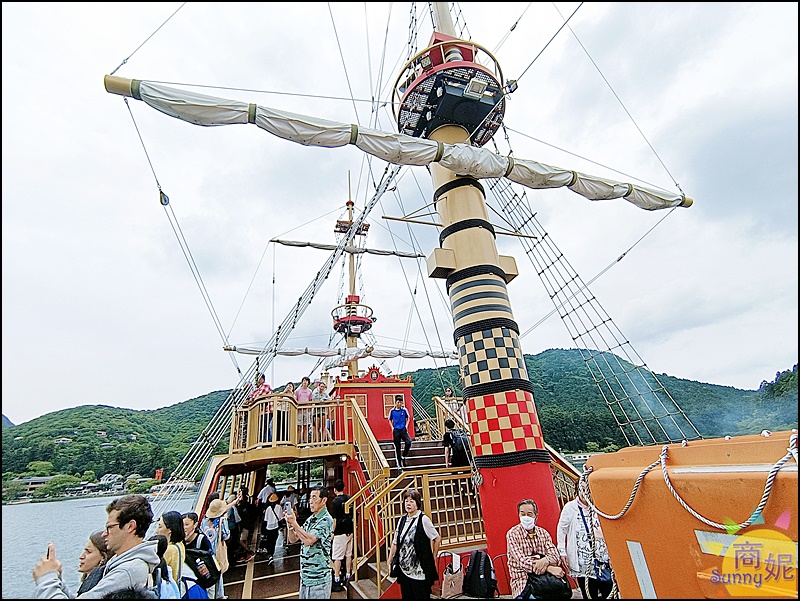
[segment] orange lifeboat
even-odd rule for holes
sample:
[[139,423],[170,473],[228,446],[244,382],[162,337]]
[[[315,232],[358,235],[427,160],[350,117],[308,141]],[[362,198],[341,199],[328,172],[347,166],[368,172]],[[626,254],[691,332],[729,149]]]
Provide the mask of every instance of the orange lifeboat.
[[798,485],[797,460],[797,430],[756,435],[696,441],[658,446],[625,448],[615,453],[592,456],[587,462],[585,475],[593,505],[597,508],[621,598],[679,598],[782,597],[797,598]]

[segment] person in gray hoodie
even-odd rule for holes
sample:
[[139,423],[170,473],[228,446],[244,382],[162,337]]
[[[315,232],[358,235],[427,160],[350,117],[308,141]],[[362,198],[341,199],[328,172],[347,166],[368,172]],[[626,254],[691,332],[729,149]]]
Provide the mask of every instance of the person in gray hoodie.
[[[151,505],[143,495],[126,495],[111,502],[106,509],[108,516],[103,535],[108,549],[113,555],[107,564],[102,578],[94,588],[78,596],[79,599],[100,599],[111,593],[126,589],[147,587],[151,572],[159,563],[156,541],[145,541],[144,537],[153,519]],[[41,599],[76,598],[67,588],[61,578],[62,565],[55,555],[55,546],[52,542],[48,544],[47,555],[43,557],[33,570],[35,585],[34,598]]]

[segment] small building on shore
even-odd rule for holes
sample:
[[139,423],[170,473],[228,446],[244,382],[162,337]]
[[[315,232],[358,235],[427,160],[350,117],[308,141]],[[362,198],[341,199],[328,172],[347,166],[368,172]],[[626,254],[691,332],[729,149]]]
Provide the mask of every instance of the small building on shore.
[[28,477],[19,478],[11,480],[12,483],[17,483],[22,484],[24,488],[21,492],[21,496],[31,496],[34,491],[44,486],[52,480],[54,476],[26,476]]

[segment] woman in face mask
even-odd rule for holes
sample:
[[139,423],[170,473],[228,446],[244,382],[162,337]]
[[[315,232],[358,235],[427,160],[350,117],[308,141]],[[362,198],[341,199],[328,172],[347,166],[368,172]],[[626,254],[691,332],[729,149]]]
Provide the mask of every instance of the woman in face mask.
[[564,574],[564,570],[560,566],[560,558],[559,553],[548,532],[536,524],[538,509],[535,502],[530,499],[524,499],[518,503],[518,513],[520,523],[514,526],[506,534],[509,575],[511,591],[513,596],[519,598],[526,584],[528,573],[542,574],[547,571],[560,578]]

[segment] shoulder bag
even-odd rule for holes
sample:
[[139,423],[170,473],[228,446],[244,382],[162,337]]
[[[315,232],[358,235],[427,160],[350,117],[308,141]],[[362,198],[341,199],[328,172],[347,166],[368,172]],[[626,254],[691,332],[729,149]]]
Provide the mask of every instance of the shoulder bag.
[[399,559],[400,553],[399,548],[405,535],[406,535],[417,518],[412,519],[404,530],[403,528],[407,519],[407,515],[403,515],[398,526],[397,548],[394,556],[393,556],[389,574],[392,577],[396,578],[400,575]]
[[542,574],[536,574],[532,572],[528,574],[526,585],[521,594],[521,599],[570,599],[572,596],[572,590],[566,577],[566,574],[559,578],[547,571]]
[[592,578],[602,582],[608,582],[612,580],[612,574],[610,566],[608,562],[602,561],[596,557],[595,540],[593,528],[590,530],[586,521],[585,517],[581,508],[578,507],[585,529],[590,539],[593,567],[592,565],[593,574]]
[[[464,571],[462,567],[459,555],[452,553],[452,561],[448,562],[446,566],[442,577],[441,594],[441,598],[452,598],[463,593],[463,589]],[[453,565],[457,563],[458,565],[457,570]]]
[[227,550],[227,543],[222,537],[222,531],[221,527],[222,521],[221,517],[217,529],[217,544],[215,554],[219,568],[221,574],[227,571],[229,567],[229,564]]
[[272,511],[277,521],[277,525],[279,529],[282,529],[287,527],[287,522],[285,518],[282,518],[278,519],[277,513],[275,510],[275,506],[271,506],[270,508]]

